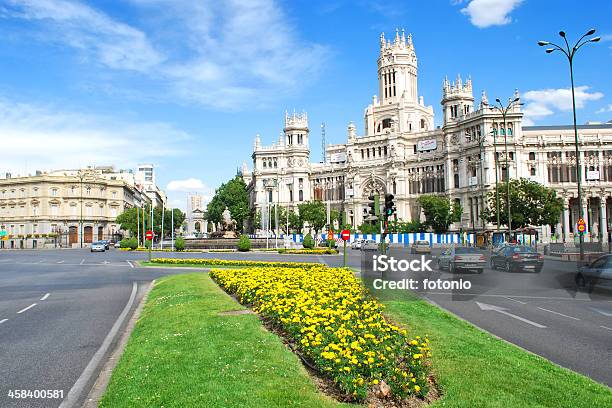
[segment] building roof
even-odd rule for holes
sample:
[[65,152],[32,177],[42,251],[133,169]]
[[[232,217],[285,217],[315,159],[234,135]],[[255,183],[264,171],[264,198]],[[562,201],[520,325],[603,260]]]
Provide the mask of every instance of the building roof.
[[[541,126],[522,126],[523,131],[528,131],[551,130],[573,130],[573,125],[545,125]],[[576,127],[579,129],[587,129],[585,130],[594,129],[612,129],[612,123],[603,123],[601,124],[579,125]]]

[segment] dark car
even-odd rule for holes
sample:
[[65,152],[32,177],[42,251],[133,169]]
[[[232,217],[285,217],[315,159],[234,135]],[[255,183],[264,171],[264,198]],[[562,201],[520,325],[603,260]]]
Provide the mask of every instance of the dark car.
[[492,254],[490,261],[492,269],[502,268],[508,272],[519,271],[527,271],[540,272],[543,266],[544,260],[543,255],[535,251],[532,247],[519,245],[515,246],[506,246],[501,248]]
[[591,263],[582,267],[576,275],[575,280],[578,287],[582,288],[588,285],[591,288],[596,285],[600,285],[610,287],[612,287],[612,255],[605,255],[596,259]]

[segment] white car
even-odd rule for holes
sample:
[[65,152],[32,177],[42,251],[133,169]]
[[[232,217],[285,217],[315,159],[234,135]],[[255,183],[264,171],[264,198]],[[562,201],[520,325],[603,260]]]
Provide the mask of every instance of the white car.
[[93,252],[105,252],[106,248],[106,246],[104,242],[95,242],[91,244],[90,251]]
[[362,245],[365,239],[359,238],[357,239],[351,243],[351,249],[361,249]]
[[371,250],[377,251],[378,249],[378,244],[373,240],[364,240],[362,243],[361,248],[359,248],[363,251],[367,251],[368,250],[373,251]]

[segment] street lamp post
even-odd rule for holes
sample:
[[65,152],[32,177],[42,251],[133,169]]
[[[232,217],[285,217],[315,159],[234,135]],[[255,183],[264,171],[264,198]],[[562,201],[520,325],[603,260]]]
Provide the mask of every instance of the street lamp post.
[[496,227],[498,234],[500,229],[500,221],[499,202],[498,179],[498,163],[497,159],[496,140],[497,135],[494,129],[490,132],[493,136],[494,159],[495,175],[495,190],[496,212]]
[[[509,110],[513,108],[519,102],[520,98],[516,97],[508,103],[508,105],[504,106],[499,98],[496,99],[498,106],[491,107],[492,110],[498,110],[502,115],[502,126],[504,138],[505,159],[506,179],[507,195],[506,200],[508,223],[508,240],[510,240],[512,228],[511,224],[512,220],[511,218],[510,195],[510,177],[509,158],[507,140],[507,136],[506,117]],[[499,206],[497,209],[499,215]]]
[[[565,31],[560,31],[559,34],[563,39],[565,43],[565,48],[554,43],[546,41],[539,41],[538,46],[551,46],[546,49],[546,53],[551,53],[555,51],[561,51],[567,57],[569,64],[572,95],[573,118],[573,122],[575,141],[575,149],[577,174],[578,204],[579,218],[583,220],[583,215],[581,183],[582,173],[581,169],[579,145],[579,140],[577,127],[576,110],[574,82],[573,65],[573,60],[576,53],[581,47],[588,43],[592,43],[600,41],[601,37],[586,38],[591,36],[595,33],[596,29],[591,29],[586,33],[576,42],[574,46],[570,48]],[[580,260],[584,262],[584,236],[579,232]]]

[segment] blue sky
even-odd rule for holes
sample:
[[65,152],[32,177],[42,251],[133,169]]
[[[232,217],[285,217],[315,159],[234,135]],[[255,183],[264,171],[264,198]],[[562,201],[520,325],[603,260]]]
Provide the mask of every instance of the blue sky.
[[510,97],[516,87],[520,90],[528,124],[563,124],[572,121],[567,61],[559,54],[548,55],[535,43],[541,39],[560,41],[557,31],[564,29],[572,39],[594,27],[603,41],[581,49],[575,63],[579,122],[612,120],[612,82],[609,75],[612,58],[612,3],[608,0],[581,2],[566,0],[449,0],[416,1],[342,0],[313,1],[231,0],[0,0],[0,136],[2,156],[0,172],[31,173],[35,170],[109,164],[131,169],[141,162],[153,162],[157,167],[158,185],[168,191],[172,205],[184,206],[187,191],[199,191],[208,196],[219,183],[231,177],[243,161],[249,164],[254,136],[259,133],[265,145],[279,138],[285,110],[308,111],[311,130],[311,160],[320,161],[320,124],[325,121],[328,143],[344,142],[348,122],[353,121],[362,133],[363,111],[376,91],[376,62],[380,32],[392,36],[397,26],[413,34],[419,65],[419,92],[436,111],[436,123],[441,124],[439,104],[443,77],[472,76],[476,100],[484,88],[490,99]]

